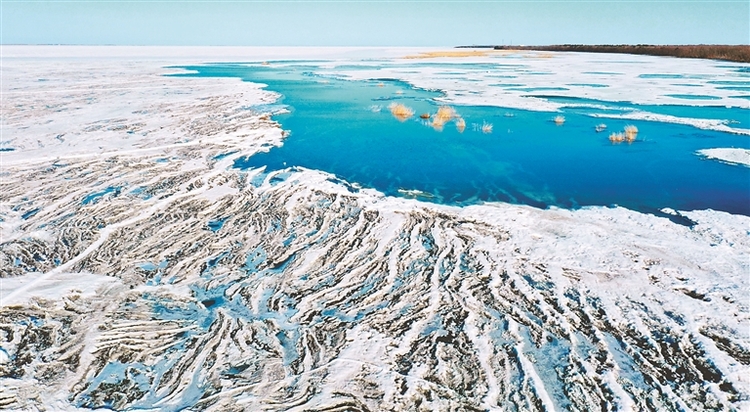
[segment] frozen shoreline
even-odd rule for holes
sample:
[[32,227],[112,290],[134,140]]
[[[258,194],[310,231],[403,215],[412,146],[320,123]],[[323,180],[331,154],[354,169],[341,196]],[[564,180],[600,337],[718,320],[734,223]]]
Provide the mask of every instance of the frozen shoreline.
[[[164,66],[191,60],[190,54],[166,58],[136,49],[128,56],[63,60],[32,52],[3,60],[3,139],[16,150],[0,153],[0,320],[5,332],[0,359],[0,400],[15,409],[44,405],[62,410],[101,406],[106,399],[119,406],[222,409],[230,405],[307,409],[351,403],[360,407],[406,409],[418,401],[434,410],[470,406],[495,410],[514,406],[532,408],[538,399],[559,408],[572,405],[684,405],[697,409],[718,405],[747,408],[750,386],[745,379],[750,311],[746,302],[750,217],[711,211],[678,212],[697,223],[691,228],[622,208],[589,207],[574,211],[495,203],[459,208],[386,197],[372,190],[348,187],[324,172],[300,169],[264,173],[230,168],[234,159],[281,144],[284,137],[277,123],[245,107],[271,102],[277,96],[255,85],[232,79],[163,78]],[[267,56],[221,51],[210,57],[263,59]],[[684,368],[684,381],[668,378],[676,367]],[[133,400],[117,393],[142,394]],[[343,56],[361,52],[345,49]]]

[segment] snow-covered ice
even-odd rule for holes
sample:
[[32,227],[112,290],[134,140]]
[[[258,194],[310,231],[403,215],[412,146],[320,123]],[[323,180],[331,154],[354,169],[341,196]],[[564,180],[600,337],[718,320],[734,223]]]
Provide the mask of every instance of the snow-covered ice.
[[[750,407],[750,335],[749,331],[750,217],[712,211],[665,211],[695,223],[689,226],[622,208],[547,209],[499,203],[458,208],[387,196],[340,181],[323,172],[298,168],[276,171],[233,169],[235,159],[282,144],[285,135],[277,123],[252,107],[275,101],[275,93],[235,79],[164,77],[172,65],[210,61],[259,61],[276,58],[400,57],[414,52],[397,49],[215,49],[89,48],[4,46],[2,66],[2,143],[15,150],[0,153],[0,407],[11,409],[276,410],[743,410]],[[597,56],[602,60],[636,60],[655,73],[719,73],[705,63],[656,58]],[[592,70],[573,55],[557,59],[520,59],[540,70],[553,64],[569,64],[572,72]],[[462,83],[445,98],[475,103],[492,101],[494,95],[460,98]],[[399,74],[419,87],[431,87],[431,76]],[[640,102],[666,102],[641,90]],[[628,93],[628,86],[611,85],[618,93]],[[634,63],[622,64],[622,73],[630,73]],[[728,104],[745,104],[722,96]]]
[[742,165],[750,167],[750,150],[737,148],[714,148],[710,149],[703,149],[698,151],[698,154],[704,156],[709,159],[714,159],[731,164]]

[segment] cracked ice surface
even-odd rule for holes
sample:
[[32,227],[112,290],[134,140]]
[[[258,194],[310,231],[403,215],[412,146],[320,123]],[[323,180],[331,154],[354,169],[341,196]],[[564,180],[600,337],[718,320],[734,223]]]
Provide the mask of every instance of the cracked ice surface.
[[[621,208],[590,207],[575,211],[494,204],[455,208],[390,197],[339,182],[323,172],[302,169],[241,171],[231,168],[234,159],[283,143],[280,126],[252,108],[275,100],[275,94],[238,80],[161,77],[179,60],[135,55],[81,59],[21,58],[3,60],[3,139],[17,150],[2,153],[0,192],[0,408],[70,410],[104,407],[121,410],[589,410],[742,410],[750,406],[748,314],[749,217],[711,211],[676,212],[697,223],[691,227]],[[219,58],[265,59],[256,55],[226,55]]]

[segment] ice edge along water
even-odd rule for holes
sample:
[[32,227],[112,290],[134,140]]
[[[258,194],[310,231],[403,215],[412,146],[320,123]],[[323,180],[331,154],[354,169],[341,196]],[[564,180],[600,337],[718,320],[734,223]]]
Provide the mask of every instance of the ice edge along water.
[[750,150],[737,148],[714,148],[699,150],[698,154],[705,156],[706,158],[719,160],[731,164],[742,165],[750,167]]
[[[303,169],[243,172],[229,168],[235,158],[282,144],[283,132],[266,116],[246,108],[275,101],[275,94],[232,79],[181,79],[160,77],[169,61],[95,58],[70,61],[39,59],[4,60],[3,135],[23,150],[2,153],[0,320],[0,405],[13,409],[52,408],[62,410],[99,407],[175,410],[191,407],[221,411],[235,404],[250,410],[312,410],[336,407],[355,410],[454,409],[745,409],[750,392],[746,377],[749,354],[747,289],[750,218],[711,211],[678,212],[697,223],[691,228],[621,208],[590,207],[575,211],[494,204],[458,208],[387,197],[346,184],[323,172]],[[45,159],[51,149],[60,157]]]

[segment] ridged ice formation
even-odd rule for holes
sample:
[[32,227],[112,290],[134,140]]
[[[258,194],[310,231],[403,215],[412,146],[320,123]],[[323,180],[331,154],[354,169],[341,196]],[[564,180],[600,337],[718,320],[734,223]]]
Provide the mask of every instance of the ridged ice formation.
[[[294,411],[515,410],[740,410],[749,406],[748,268],[750,218],[718,212],[668,212],[695,223],[692,227],[622,209],[545,210],[502,204],[455,208],[385,197],[313,170],[241,171],[231,168],[233,159],[281,142],[282,134],[275,123],[249,107],[273,96],[252,85],[226,80],[169,78],[165,87],[133,100],[133,92],[99,92],[95,111],[33,112],[44,107],[83,97],[79,94],[37,93],[33,104],[19,102],[4,121],[15,145],[28,147],[7,157],[0,186],[2,302],[0,317],[0,407],[18,410],[66,410],[105,407],[118,410],[290,410]],[[151,131],[147,136],[128,134],[143,149],[101,155],[93,143],[109,133],[91,124]],[[63,129],[72,141],[89,142],[59,160],[34,158],[36,140],[53,145]],[[66,77],[90,84],[92,71],[103,76],[119,65],[70,67]],[[45,74],[32,63],[15,62],[18,87],[37,87],[23,78]],[[120,82],[159,79],[143,64],[132,66]],[[23,127],[48,121],[49,131],[30,135]],[[116,110],[117,121],[93,122],[94,118]],[[20,101],[11,95],[3,104],[11,106]],[[113,84],[110,77],[102,76],[100,86]]]

